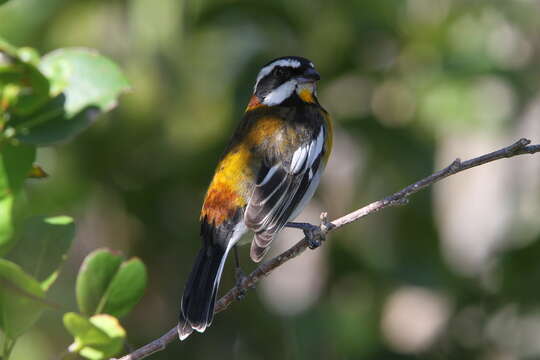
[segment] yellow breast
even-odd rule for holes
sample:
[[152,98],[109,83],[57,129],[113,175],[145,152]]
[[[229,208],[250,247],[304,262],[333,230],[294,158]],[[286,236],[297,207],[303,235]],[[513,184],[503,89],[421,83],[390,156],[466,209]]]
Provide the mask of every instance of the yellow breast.
[[207,192],[201,213],[201,218],[206,217],[208,221],[218,225],[234,214],[237,209],[246,205],[248,199],[250,188],[254,180],[252,164],[254,156],[252,152],[253,147],[260,144],[279,133],[284,125],[282,120],[277,118],[268,117],[259,120],[249,131],[243,141],[233,147],[223,158],[219,163],[211,183]]

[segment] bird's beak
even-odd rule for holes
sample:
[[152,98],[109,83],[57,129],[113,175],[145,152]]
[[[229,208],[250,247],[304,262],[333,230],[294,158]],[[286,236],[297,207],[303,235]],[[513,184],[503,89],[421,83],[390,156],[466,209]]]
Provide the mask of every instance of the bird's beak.
[[298,82],[298,83],[302,84],[303,83],[313,83],[319,80],[320,80],[320,75],[316,70],[312,68],[308,68],[302,75],[297,78]]

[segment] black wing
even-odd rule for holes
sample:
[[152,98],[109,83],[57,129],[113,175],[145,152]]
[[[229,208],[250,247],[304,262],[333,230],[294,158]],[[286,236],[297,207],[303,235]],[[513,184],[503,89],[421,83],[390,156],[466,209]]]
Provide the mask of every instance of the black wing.
[[267,251],[269,245],[275,236],[291,218],[298,214],[310,199],[318,183],[320,174],[319,169],[324,151],[324,128],[322,127],[309,142],[303,144],[294,151],[288,161],[283,161],[270,165],[263,165],[259,171],[258,178],[253,194],[248,203],[244,217],[246,226],[253,230],[255,234],[251,250],[251,257],[256,262],[260,261]]

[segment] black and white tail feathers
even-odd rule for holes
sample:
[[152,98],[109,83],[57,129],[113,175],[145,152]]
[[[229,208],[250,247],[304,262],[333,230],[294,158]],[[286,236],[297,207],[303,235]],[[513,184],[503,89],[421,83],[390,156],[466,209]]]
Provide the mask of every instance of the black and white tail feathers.
[[182,298],[181,306],[180,321],[178,329],[180,340],[184,340],[195,330],[202,333],[211,323],[213,318],[215,301],[219,285],[220,279],[227,253],[227,250],[218,245],[213,245],[207,244],[199,252],[185,288],[184,294]]
[[181,309],[178,328],[178,333],[180,340],[184,340],[195,330],[202,333],[212,323],[214,312],[214,307],[225,262],[230,250],[247,230],[242,220],[243,213],[239,208],[234,216],[217,226],[203,218],[201,225],[201,234],[203,245],[197,256],[193,267],[185,287],[181,303]]

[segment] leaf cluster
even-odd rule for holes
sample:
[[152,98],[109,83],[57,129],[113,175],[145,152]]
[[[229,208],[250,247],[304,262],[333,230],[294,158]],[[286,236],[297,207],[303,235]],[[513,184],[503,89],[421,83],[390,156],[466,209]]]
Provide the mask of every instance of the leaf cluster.
[[[89,127],[99,115],[114,108],[120,95],[129,89],[129,83],[117,65],[107,58],[90,49],[78,48],[65,48],[40,56],[36,50],[27,47],[17,48],[0,37],[0,327],[3,345],[0,354],[4,359],[8,358],[18,338],[32,327],[45,310],[64,311],[64,307],[48,300],[47,295],[57,278],[75,237],[76,228],[74,219],[69,216],[29,215],[30,203],[23,188],[30,178],[43,179],[49,175],[35,162],[38,148],[67,142]],[[86,358],[96,360],[109,358],[122,350],[126,334],[118,319],[129,313],[143,295],[147,280],[146,268],[140,259],[127,259],[106,249],[99,249],[86,256],[77,277],[75,292],[79,312],[65,312],[63,319],[64,325],[74,339],[66,354],[76,353]]]

